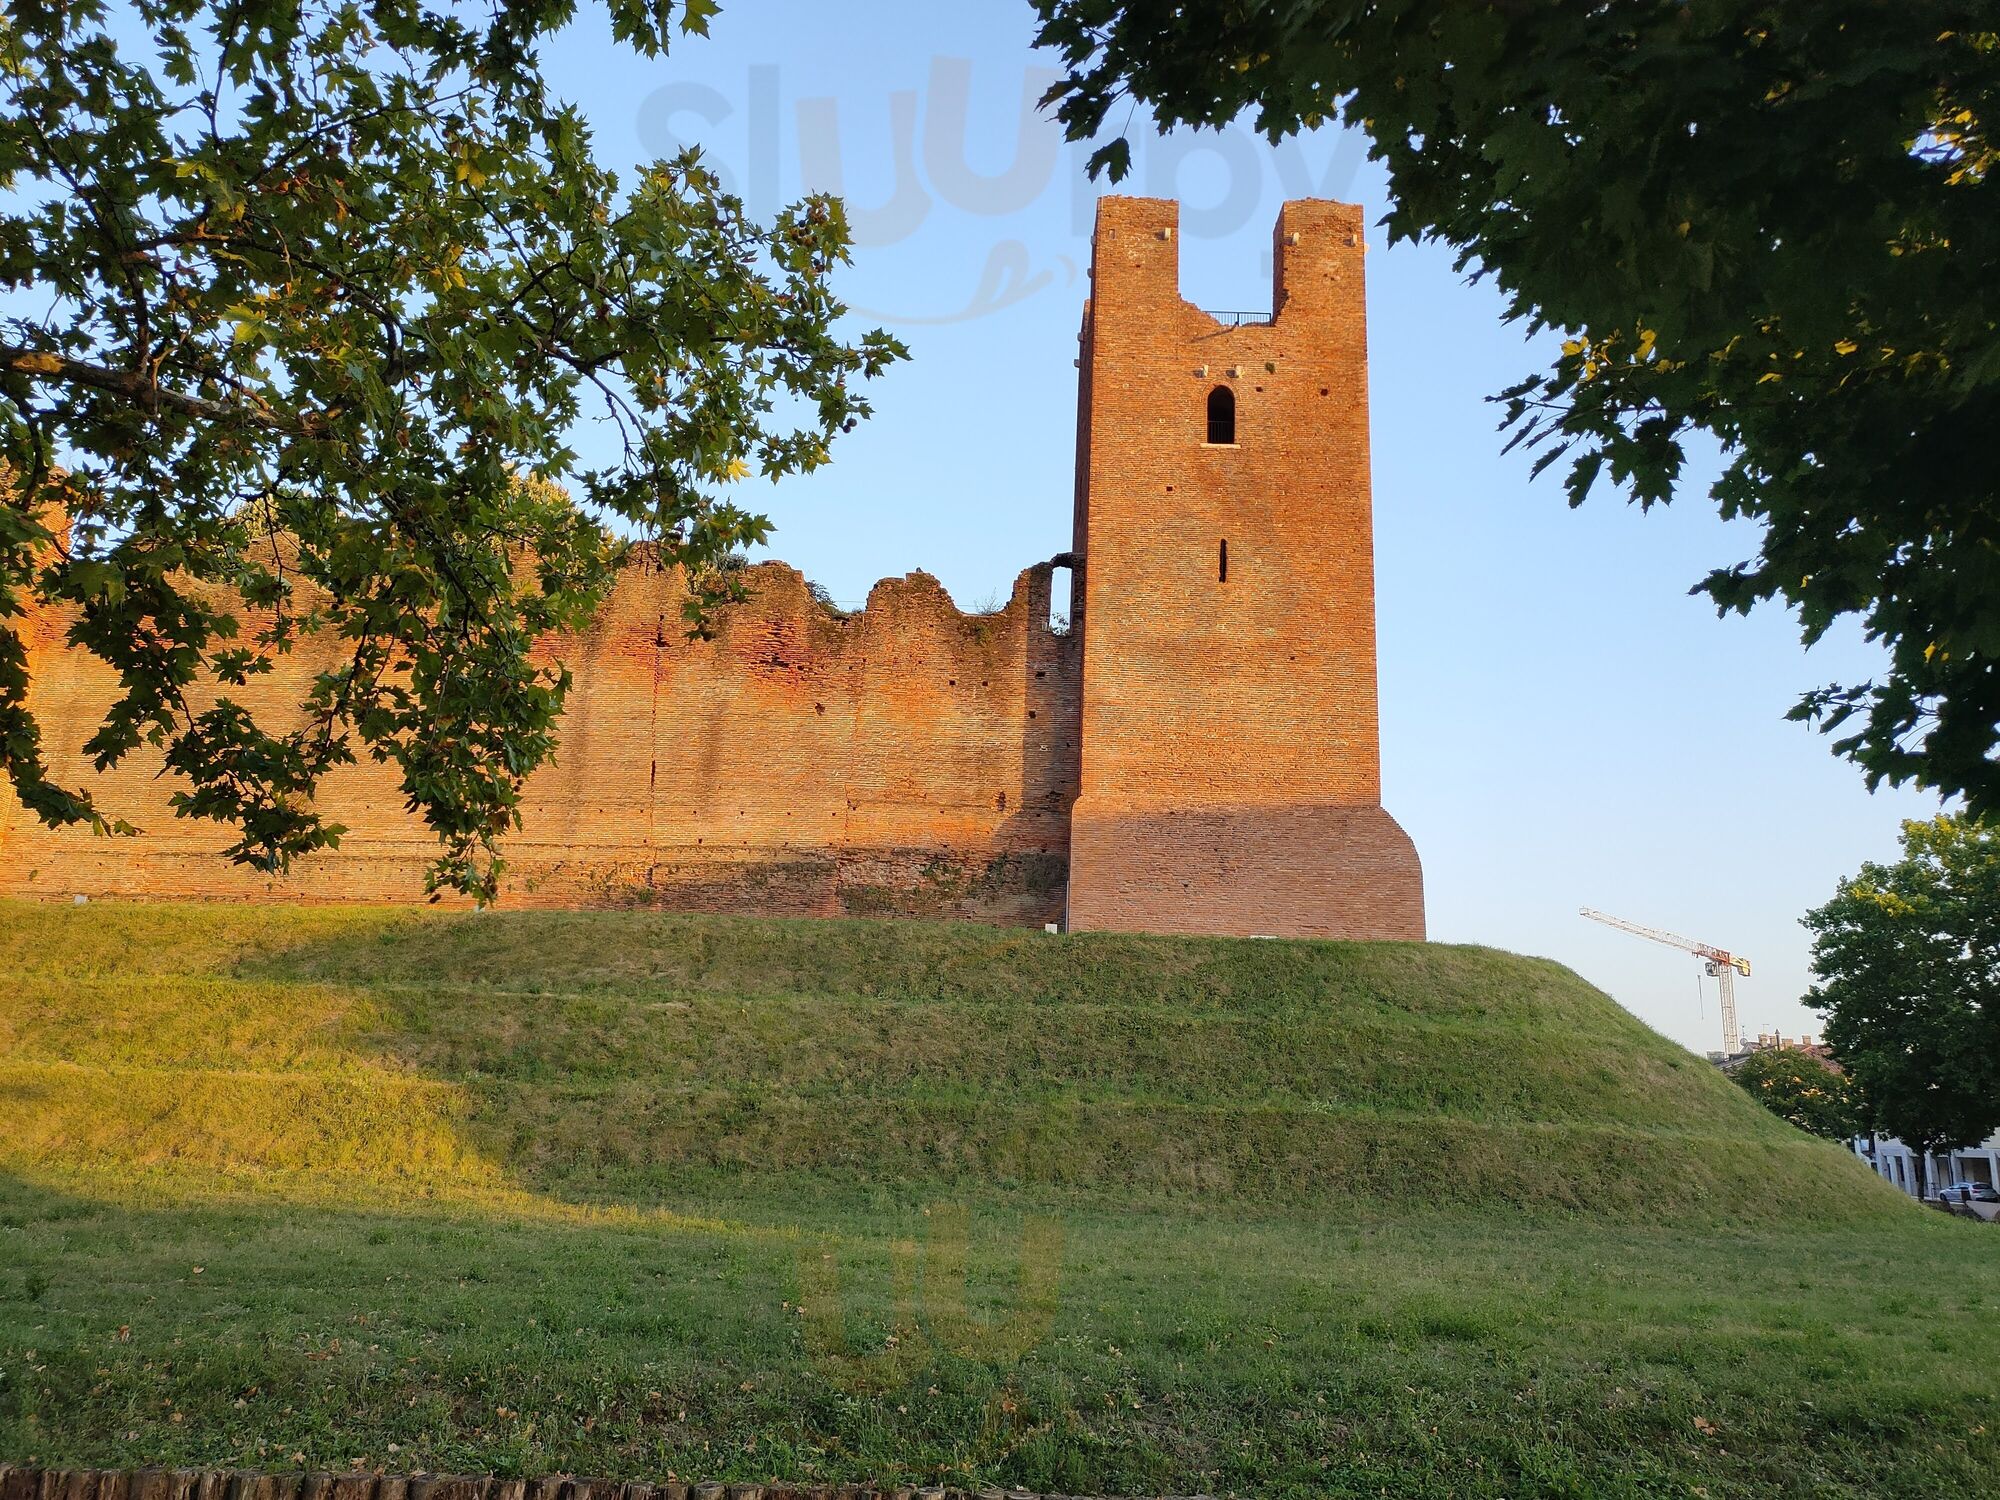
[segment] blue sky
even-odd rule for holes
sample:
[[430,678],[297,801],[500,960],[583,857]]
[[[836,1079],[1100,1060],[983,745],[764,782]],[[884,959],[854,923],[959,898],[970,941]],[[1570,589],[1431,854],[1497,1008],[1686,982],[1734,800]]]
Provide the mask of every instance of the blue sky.
[[[1801,916],[1863,859],[1893,856],[1898,820],[1936,810],[1916,794],[1871,794],[1819,737],[1781,715],[1806,686],[1870,673],[1875,656],[1852,631],[1805,654],[1784,611],[1723,620],[1687,590],[1707,569],[1754,553],[1755,529],[1721,522],[1698,488],[1673,507],[1644,516],[1607,491],[1571,513],[1553,472],[1531,483],[1524,458],[1502,455],[1491,394],[1545,362],[1483,287],[1467,285],[1440,250],[1388,245],[1376,230],[1368,262],[1386,801],[1424,856],[1432,936],[1548,955],[1574,966],[1664,1033],[1698,1049],[1718,1045],[1714,987],[1699,993],[1695,960],[1580,919],[1585,904],[1734,948],[1756,966],[1738,988],[1745,1029],[1818,1030],[1798,1000],[1808,981]],[[1054,125],[1025,108],[1054,65],[1033,52],[1026,0],[960,5],[734,0],[702,39],[650,61],[613,46],[594,17],[551,45],[545,59],[561,91],[585,106],[605,160],[637,163],[697,142],[762,213],[810,188],[841,188],[865,240],[841,286],[847,301],[906,340],[914,357],[874,389],[877,412],[819,476],[749,493],[778,523],[773,549],[846,601],[861,601],[876,578],[925,568],[966,608],[1006,595],[1017,570],[1069,546],[1076,338],[1095,193]],[[1270,223],[1285,197],[1333,196],[1384,212],[1384,186],[1357,139],[1331,131],[1275,149],[1248,131],[1158,140],[1135,119],[1135,177],[1120,189],[1183,199],[1183,292],[1204,308],[1266,308]]]

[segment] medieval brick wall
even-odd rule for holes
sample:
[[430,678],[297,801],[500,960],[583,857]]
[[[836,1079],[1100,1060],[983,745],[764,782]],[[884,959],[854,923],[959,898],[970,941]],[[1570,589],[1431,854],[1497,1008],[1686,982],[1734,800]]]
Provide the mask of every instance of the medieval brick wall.
[[[864,611],[845,617],[813,602],[799,573],[774,563],[750,571],[750,602],[722,609],[711,642],[684,638],[680,575],[643,561],[626,571],[591,631],[545,645],[575,676],[557,754],[525,787],[524,828],[507,842],[513,904],[628,904],[789,914],[949,914],[1090,928],[1366,938],[1423,937],[1422,874],[1411,842],[1380,804],[1361,212],[1320,201],[1286,204],[1277,226],[1272,319],[1228,328],[1179,297],[1176,204],[1110,197],[1101,202],[1080,352],[1074,552],[1023,572],[1003,612],[968,617],[923,573],[877,584]],[[417,900],[435,844],[406,811],[392,772],[370,762],[333,775],[322,796],[346,837],[278,881],[218,861],[225,834],[172,816],[157,755],[93,778],[79,752],[115,688],[103,665],[62,645],[63,618],[25,621],[33,695],[56,776],[89,783],[105,811],[144,830],[129,840],[42,829],[0,790],[0,895]],[[331,658],[308,651],[233,696],[279,723]],[[1050,630],[1051,579],[1059,565],[1074,569],[1071,630]],[[1219,389],[1234,403],[1230,441],[1209,442],[1206,405]]]
[[[924,573],[878,583],[863,611],[843,616],[813,601],[795,569],[768,563],[748,571],[749,602],[720,609],[709,642],[685,638],[680,573],[642,561],[627,569],[591,631],[544,648],[574,673],[557,755],[524,788],[523,829],[507,841],[509,904],[576,905],[656,904],[683,910],[750,910],[774,914],[952,914],[1032,923],[1060,918],[1077,750],[1078,642],[1049,628],[1049,564],[1026,570],[1002,612],[968,616]],[[95,659],[61,646],[62,619],[41,619],[29,639],[34,696],[57,776],[90,781],[103,809],[143,830],[131,839],[45,829],[0,796],[0,894],[396,901],[418,900],[435,842],[405,811],[393,771],[368,762],[329,777],[322,799],[348,831],[339,847],[301,861],[281,880],[222,863],[218,828],[173,817],[157,755],[136,754],[114,774],[92,778],[78,751],[112,694],[112,677]],[[329,659],[310,650],[236,697],[281,717]]]
[[[1422,938],[1421,873],[1413,846],[1381,806],[1361,210],[1325,202],[1287,203],[1275,229],[1273,318],[1229,327],[1180,298],[1177,203],[1112,197],[1099,202],[1090,297],[1081,331],[1078,536],[1085,576],[1081,794],[1072,819],[1071,925],[1258,935]],[[1209,403],[1220,391],[1234,428],[1210,442]]]

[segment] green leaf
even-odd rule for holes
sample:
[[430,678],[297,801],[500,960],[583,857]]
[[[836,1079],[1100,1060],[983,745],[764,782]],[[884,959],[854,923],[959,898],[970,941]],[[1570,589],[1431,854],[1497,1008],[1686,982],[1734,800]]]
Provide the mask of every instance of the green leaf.
[[[823,462],[836,437],[868,413],[859,385],[902,354],[879,332],[847,337],[824,279],[849,251],[845,219],[821,199],[760,226],[692,155],[658,170],[633,194],[595,160],[578,112],[546,93],[535,46],[568,20],[571,7],[303,9],[256,2],[229,12],[236,40],[221,71],[185,27],[189,7],[52,7],[13,9],[5,38],[19,63],[0,125],[0,156],[15,189],[0,207],[0,271],[53,311],[42,351],[145,377],[46,405],[32,424],[0,410],[0,460],[16,475],[47,474],[46,454],[75,455],[73,467],[0,511],[0,614],[58,626],[118,684],[82,749],[105,772],[146,744],[162,750],[176,814],[228,828],[227,858],[277,872],[339,839],[314,806],[326,773],[364,754],[395,769],[408,807],[438,838],[433,888],[493,897],[524,779],[554,754],[569,679],[537,664],[537,637],[587,624],[626,552],[613,522],[676,558],[705,559],[768,530],[764,520],[716,503],[711,486],[758,467],[775,479]],[[22,805],[47,822],[109,827],[82,784],[52,784],[25,651],[0,631],[0,760]],[[573,444],[587,374],[632,398],[621,460],[580,470]],[[656,50],[673,28],[670,0],[610,0],[621,43]],[[76,517],[67,561],[51,559],[48,529],[24,519],[57,506]],[[679,13],[685,32],[705,32],[715,0],[692,0]],[[254,707],[215,696],[258,679]]]

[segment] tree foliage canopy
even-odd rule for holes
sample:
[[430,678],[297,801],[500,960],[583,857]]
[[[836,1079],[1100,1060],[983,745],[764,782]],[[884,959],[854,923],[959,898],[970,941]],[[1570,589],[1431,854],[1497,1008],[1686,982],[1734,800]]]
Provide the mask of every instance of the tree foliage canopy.
[[2000,1128],[2000,833],[1955,816],[1903,824],[1903,858],[1890,866],[1867,862],[1856,876],[1841,881],[1833,899],[1803,919],[1814,935],[1812,963],[1819,980],[1808,1000],[1826,1013],[1826,1039],[1858,1087],[1868,1126],[1926,1151],[1973,1145]]
[[1754,1052],[1732,1066],[1731,1078],[1767,1109],[1805,1132],[1833,1140],[1846,1140],[1862,1132],[1861,1116],[1850,1079],[1841,1071],[1808,1052],[1782,1047]]
[[[828,276],[847,254],[839,203],[809,199],[759,227],[693,155],[652,165],[626,184],[595,162],[580,115],[545,92],[534,48],[576,11],[561,0],[458,6],[402,1],[12,5],[0,26],[0,461],[0,760],[24,804],[49,824],[112,822],[84,788],[53,781],[29,697],[19,616],[37,606],[74,616],[69,639],[117,669],[123,690],[85,748],[101,769],[152,742],[184,781],[176,811],[234,826],[233,858],[272,870],[339,837],[310,802],[323,774],[361,752],[395,764],[408,799],[442,841],[432,885],[491,896],[523,776],[549,756],[568,676],[528,656],[539,634],[582,622],[604,593],[621,550],[612,529],[648,536],[707,578],[696,606],[729,589],[729,574],[703,566],[769,528],[723,495],[730,481],[811,470],[869,408],[857,388],[902,352],[880,331],[843,343]],[[260,722],[230,695],[312,634],[340,641],[340,662],[282,722]],[[715,0],[609,0],[617,40],[650,53],[707,24]],[[614,460],[587,466],[569,445],[581,421],[615,429]]]
[[[1391,238],[1440,239],[1504,291],[1512,316],[1566,335],[1554,368],[1505,392],[1506,425],[1547,464],[1567,455],[1572,504],[1605,475],[1646,507],[1673,496],[1693,434],[1719,438],[1729,462],[1710,493],[1722,512],[1764,524],[1759,556],[1712,572],[1699,586],[1725,611],[1776,598],[1797,608],[1808,644],[1844,616],[1858,616],[1890,656],[1876,681],[1827,685],[1796,705],[1877,783],[1914,780],[2000,810],[2000,491],[1990,453],[2000,415],[2000,33],[1991,0],[1814,0],[1291,0],[1143,5],[1124,0],[1036,0],[1043,41],[1060,49],[1069,72],[1050,94],[1074,139],[1130,119],[1127,101],[1146,103],[1161,123],[1217,127],[1249,109],[1272,139],[1337,118],[1366,128],[1389,178]],[[1129,154],[1122,138],[1100,148],[1092,162],[1122,176]]]

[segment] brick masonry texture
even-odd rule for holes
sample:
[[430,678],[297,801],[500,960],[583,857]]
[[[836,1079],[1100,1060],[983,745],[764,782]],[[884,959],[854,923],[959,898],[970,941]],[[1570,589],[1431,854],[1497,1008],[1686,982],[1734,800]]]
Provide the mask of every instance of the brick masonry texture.
[[[1078,641],[1049,629],[1049,565],[1027,569],[999,614],[961,615],[935,580],[921,573],[876,584],[865,610],[842,616],[811,600],[801,574],[779,563],[749,569],[750,601],[721,609],[708,642],[685,637],[682,574],[642,560],[626,570],[589,633],[542,648],[574,672],[557,758],[524,787],[523,829],[507,841],[509,905],[628,905],[800,915],[963,915],[1030,923],[1059,918],[1077,750]],[[330,777],[322,798],[348,831],[337,849],[300,861],[283,880],[224,864],[218,828],[173,817],[155,752],[94,783],[101,803],[143,830],[131,840],[43,828],[16,808],[0,832],[0,891],[28,895],[388,901],[417,900],[434,845],[427,828],[407,815],[393,770],[367,761]],[[57,775],[89,778],[78,747],[113,689],[105,667],[61,645],[61,622],[46,622],[31,646],[31,672]],[[310,648],[238,698],[280,716],[332,657]]]
[[[1324,202],[1287,203],[1275,227],[1273,318],[1230,328],[1180,298],[1177,203],[1112,197],[1099,203],[1091,291],[1081,330],[1076,549],[1085,559],[1081,793],[1072,816],[1069,916],[1073,927],[1258,935],[1422,939],[1422,875],[1413,845],[1380,805],[1362,218],[1358,207]],[[1234,442],[1209,443],[1208,410],[1215,391],[1230,393]]]
[[[1114,197],[1101,201],[1081,344],[1074,551],[1024,571],[1000,613],[966,616],[925,573],[877,583],[864,610],[846,616],[814,602],[800,573],[775,562],[748,571],[749,600],[720,610],[711,641],[685,638],[682,575],[643,556],[626,571],[589,632],[541,647],[574,673],[558,754],[524,788],[523,829],[507,842],[509,905],[626,905],[787,915],[942,915],[1096,928],[1253,935],[1421,939],[1422,877],[1412,844],[1380,805],[1360,210],[1324,202],[1286,204],[1277,227],[1274,319],[1229,329],[1179,298],[1176,204]],[[375,901],[418,900],[435,845],[384,768],[368,762],[329,777],[321,798],[347,835],[279,880],[221,862],[226,833],[172,815],[157,753],[94,776],[79,750],[115,690],[107,668],[63,643],[68,620],[46,613],[20,622],[51,767],[142,831],[130,839],[43,828],[0,790],[0,895]],[[315,642],[233,697],[281,723],[335,648]],[[1235,443],[1208,444],[1207,403],[1218,386],[1234,393]],[[1052,579],[1060,564],[1076,574],[1071,629],[1050,629]]]
[[278,1473],[194,1468],[119,1470],[61,1469],[0,1465],[0,1500],[1082,1500],[1013,1490],[899,1486],[758,1484],[680,1481],[629,1482],[558,1475],[517,1478],[453,1475],[302,1472]]

